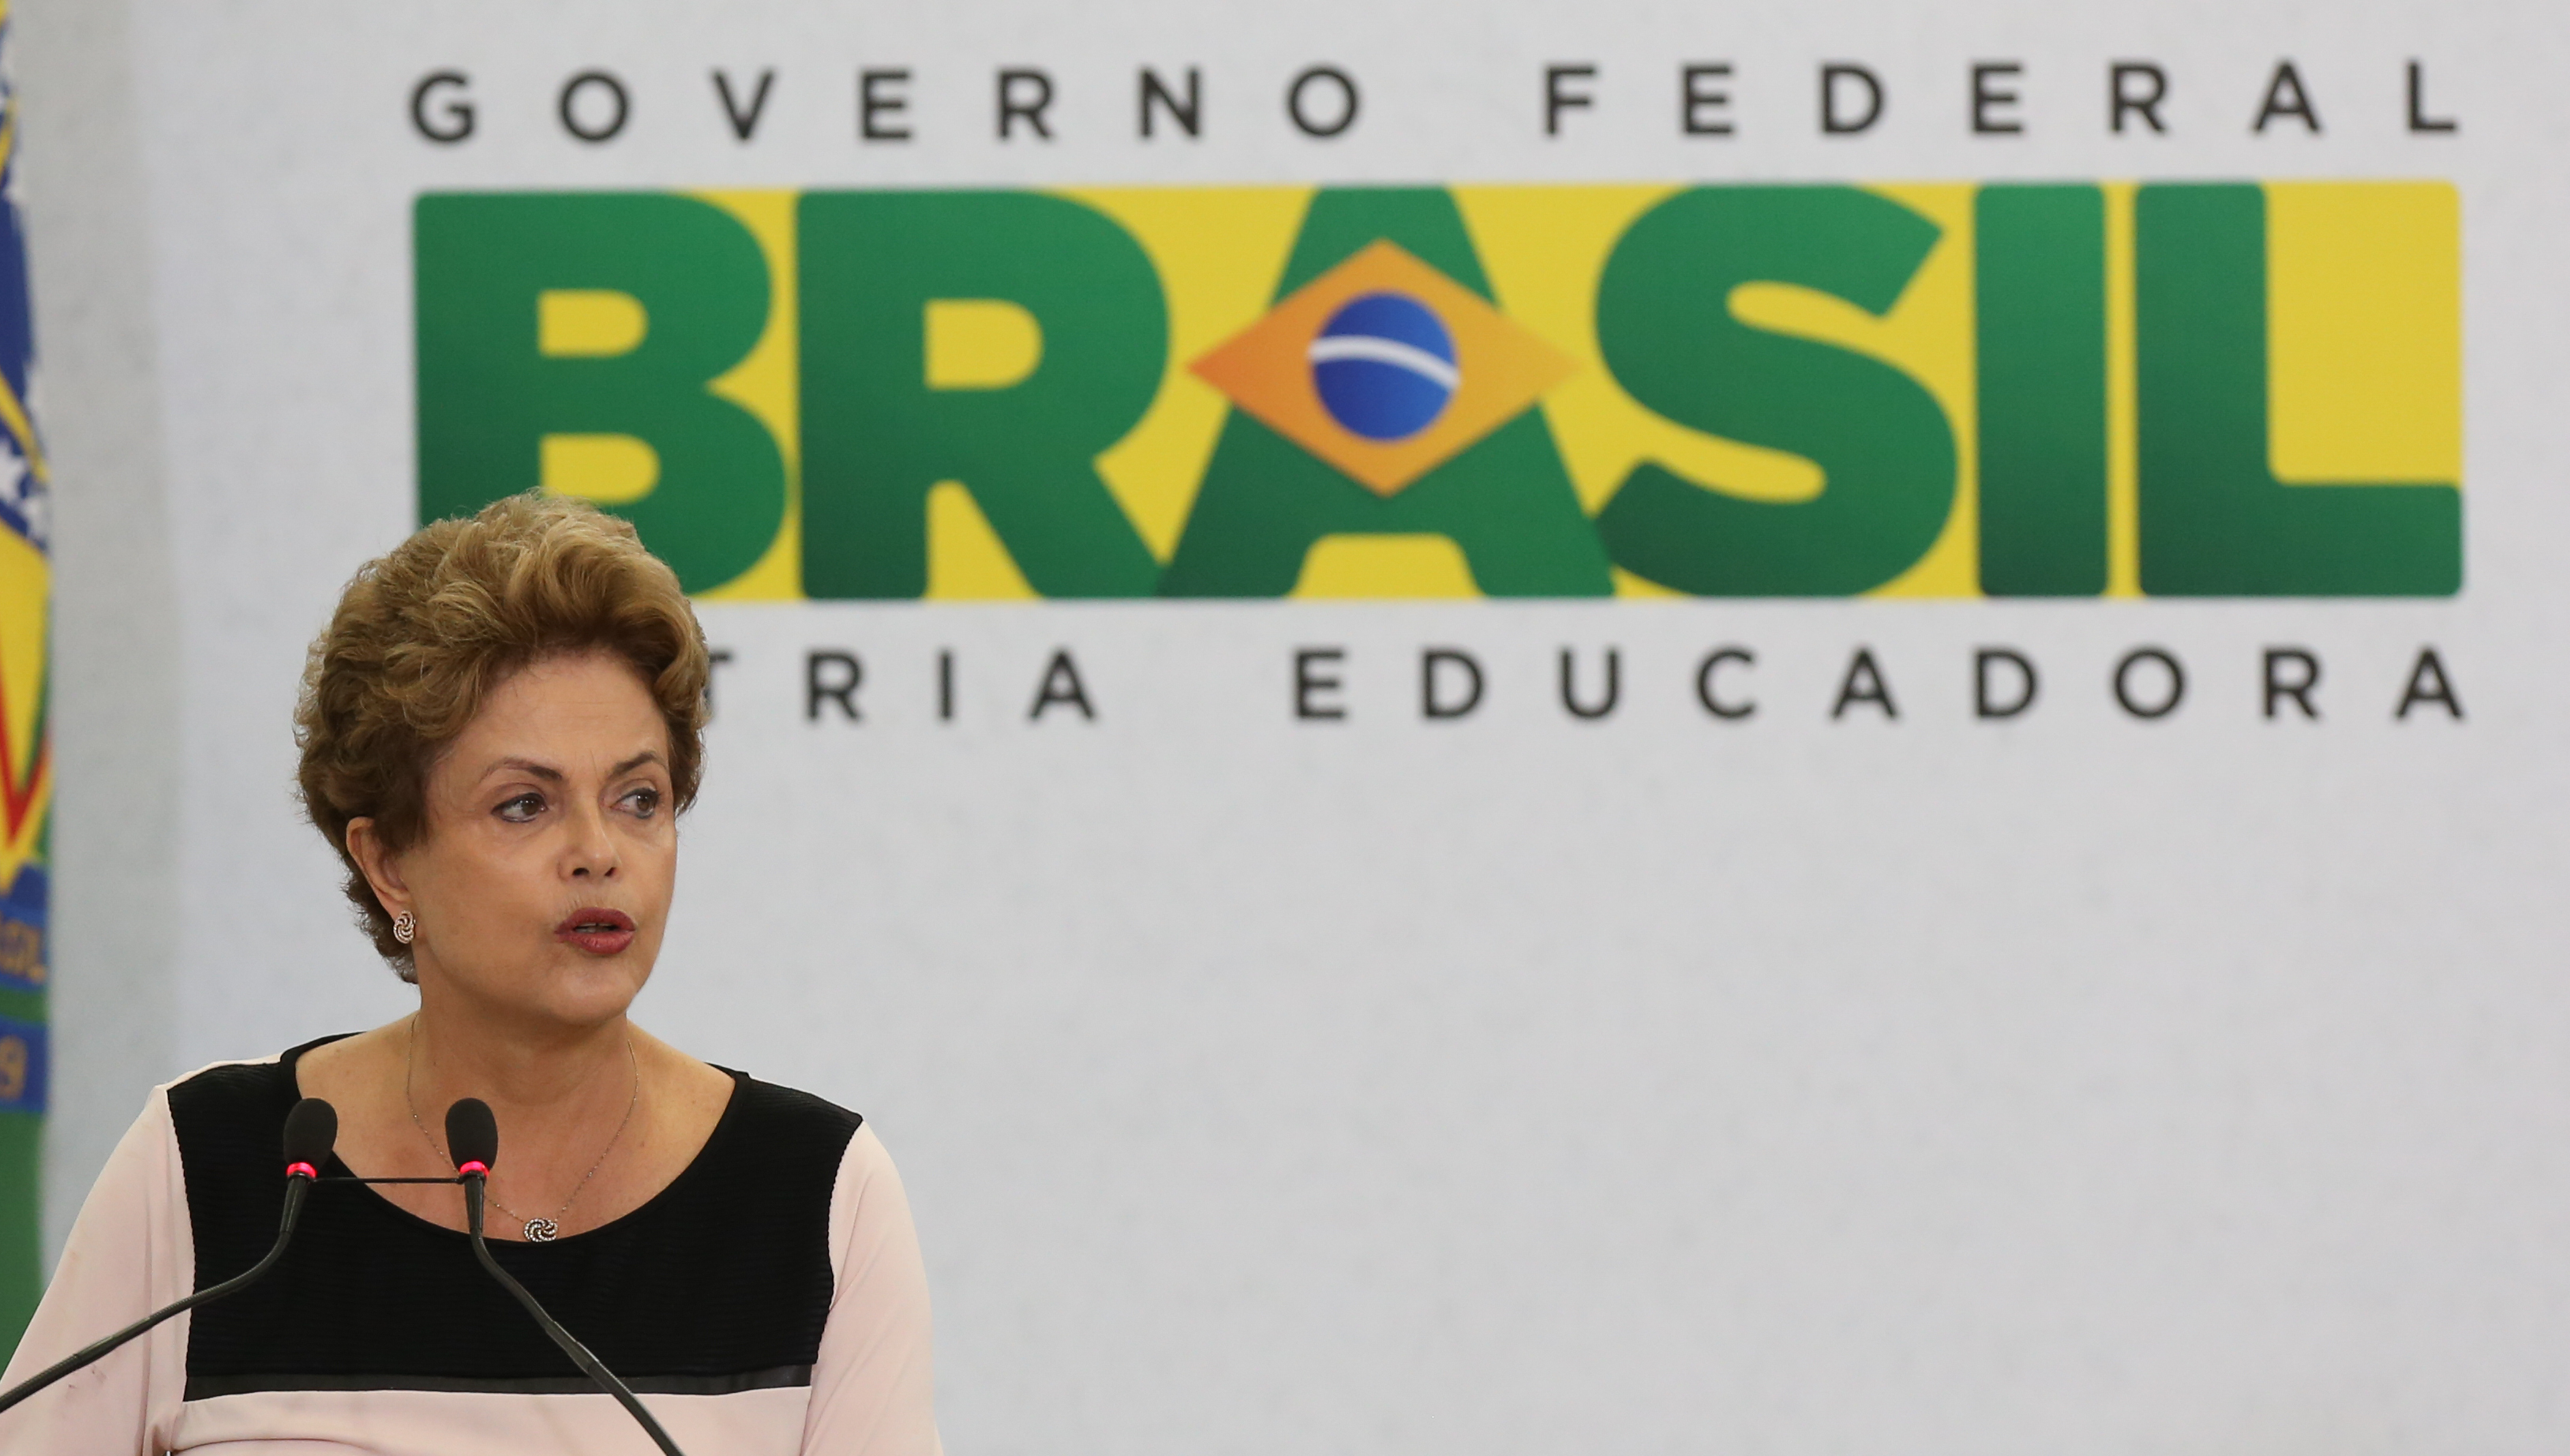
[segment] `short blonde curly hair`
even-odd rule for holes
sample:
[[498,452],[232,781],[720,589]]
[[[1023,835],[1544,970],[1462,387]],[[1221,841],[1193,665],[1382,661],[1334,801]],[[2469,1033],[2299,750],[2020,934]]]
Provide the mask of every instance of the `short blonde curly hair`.
[[709,660],[699,624],[672,571],[642,546],[632,525],[580,501],[529,493],[498,501],[473,516],[436,522],[357,571],[308,655],[295,717],[301,797],[308,817],[338,852],[347,871],[344,888],[376,949],[406,981],[416,978],[409,948],[392,935],[392,921],[347,848],[349,821],[368,817],[388,849],[406,850],[426,832],[426,782],[441,752],[465,730],[492,689],[529,662],[556,652],[605,649],[624,657],[643,677],[667,725],[674,810],[693,802],[700,778]]

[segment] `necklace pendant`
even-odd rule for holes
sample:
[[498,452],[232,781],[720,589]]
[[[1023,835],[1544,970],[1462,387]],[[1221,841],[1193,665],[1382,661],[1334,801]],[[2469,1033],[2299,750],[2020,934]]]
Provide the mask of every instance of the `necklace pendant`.
[[551,1220],[538,1218],[526,1221],[522,1233],[528,1243],[547,1243],[555,1241],[558,1236],[558,1226]]

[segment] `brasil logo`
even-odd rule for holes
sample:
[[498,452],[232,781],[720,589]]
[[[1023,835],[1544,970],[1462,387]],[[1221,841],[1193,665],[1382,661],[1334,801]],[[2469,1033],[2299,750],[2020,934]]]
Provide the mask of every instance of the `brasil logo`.
[[432,520],[529,487],[587,497],[630,517],[693,591],[713,599],[1083,597],[2439,596],[2462,584],[2459,207],[2442,182],[1098,188],[1067,190],[426,194],[414,208],[420,515]]

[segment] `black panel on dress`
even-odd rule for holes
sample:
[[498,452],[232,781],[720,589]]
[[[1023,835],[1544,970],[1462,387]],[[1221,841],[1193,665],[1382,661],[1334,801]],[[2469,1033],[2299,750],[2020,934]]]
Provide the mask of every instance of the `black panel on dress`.
[[[734,1094],[701,1152],[667,1188],[636,1211],[602,1228],[545,1245],[492,1241],[492,1254],[558,1320],[639,1391],[693,1394],[808,1383],[834,1289],[828,1240],[831,1197],[844,1153],[862,1119],[823,1100],[734,1073]],[[194,1312],[188,1338],[188,1400],[261,1389],[583,1390],[594,1389],[475,1261],[467,1236],[418,1219],[358,1184],[321,1182],[306,1202],[292,1248],[276,1270],[247,1291]],[[274,1063],[214,1068],[170,1089],[193,1229],[198,1289],[244,1271],[271,1247],[282,1208],[281,1128],[295,1099],[294,1062],[315,1041]],[[334,1155],[324,1174],[350,1172]]]

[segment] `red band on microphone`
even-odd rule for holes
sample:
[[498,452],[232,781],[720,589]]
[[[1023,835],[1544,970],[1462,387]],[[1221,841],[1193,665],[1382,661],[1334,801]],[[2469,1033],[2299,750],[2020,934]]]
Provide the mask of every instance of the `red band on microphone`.
[[317,1171],[310,1163],[296,1162],[288,1165],[285,1171],[288,1176],[297,1176],[316,1181],[319,1176]]
[[467,1176],[476,1175],[487,1175],[489,1170],[487,1165],[478,1160],[469,1160],[458,1167],[459,1175]]

